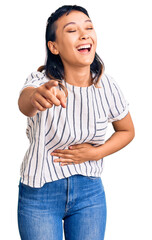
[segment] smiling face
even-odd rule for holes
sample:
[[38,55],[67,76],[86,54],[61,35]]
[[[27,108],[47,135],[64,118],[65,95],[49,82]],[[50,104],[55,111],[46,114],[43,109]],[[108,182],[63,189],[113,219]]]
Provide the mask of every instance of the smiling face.
[[66,14],[59,18],[56,22],[56,38],[55,42],[51,42],[51,41],[48,42],[48,46],[50,50],[53,54],[59,54],[62,60],[64,67],[71,66],[83,67],[84,66],[90,66],[94,59],[96,50],[97,42],[96,34],[91,21],[89,17],[83,13],[78,11],[77,11],[72,10],[67,16]]

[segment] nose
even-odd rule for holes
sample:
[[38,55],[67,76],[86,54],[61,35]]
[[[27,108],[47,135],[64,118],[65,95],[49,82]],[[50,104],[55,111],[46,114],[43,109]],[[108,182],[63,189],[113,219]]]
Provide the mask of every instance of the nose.
[[81,40],[85,40],[89,38],[89,36],[90,35],[84,34],[81,36],[80,37]]
[[89,37],[88,33],[84,30],[81,29],[80,36],[80,40],[85,40],[89,38]]

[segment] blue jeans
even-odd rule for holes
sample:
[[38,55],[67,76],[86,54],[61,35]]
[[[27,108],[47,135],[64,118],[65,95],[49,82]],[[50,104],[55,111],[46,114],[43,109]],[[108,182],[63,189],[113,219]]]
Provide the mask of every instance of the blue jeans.
[[44,184],[44,186],[40,188],[32,188],[20,182],[19,185],[18,212],[18,222],[19,232],[22,240],[63,240],[63,227],[66,240],[103,240],[106,226],[106,202],[104,188],[100,177],[91,177],[80,175],[79,174]]

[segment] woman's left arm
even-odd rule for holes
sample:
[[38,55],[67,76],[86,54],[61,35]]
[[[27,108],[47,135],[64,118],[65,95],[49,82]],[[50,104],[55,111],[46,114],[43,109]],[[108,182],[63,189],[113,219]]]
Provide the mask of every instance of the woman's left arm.
[[129,111],[128,114],[122,119],[121,120],[112,122],[115,131],[113,135],[102,145],[98,146],[95,147],[90,144],[86,143],[74,145],[69,148],[67,151],[67,149],[63,150],[56,150],[50,155],[55,156],[60,158],[54,160],[54,162],[59,162],[63,163],[60,165],[65,165],[74,163],[75,164],[81,163],[86,161],[93,160],[97,161],[102,158],[111,154],[118,151],[130,143],[133,139],[135,135],[135,132],[133,123]]
[[123,148],[130,143],[133,139],[135,135],[135,131],[133,123],[131,117],[130,113],[128,111],[128,114],[122,119],[121,120],[112,122],[114,130],[115,130],[114,134],[105,142],[105,144],[96,147],[96,153],[99,159],[109,155],[113,153],[118,151]]

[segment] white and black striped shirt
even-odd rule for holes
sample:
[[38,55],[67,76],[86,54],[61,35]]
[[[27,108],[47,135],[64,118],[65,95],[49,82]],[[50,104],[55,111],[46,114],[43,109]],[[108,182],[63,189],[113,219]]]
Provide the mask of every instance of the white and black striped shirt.
[[[95,146],[104,144],[107,127],[109,122],[117,121],[127,116],[129,103],[128,103],[118,85],[112,77],[103,73],[99,83],[101,87],[97,89],[94,84],[88,87],[81,87],[70,85],[63,80],[62,82],[68,91],[68,95],[66,109],[61,106],[55,106],[42,112],[38,112],[34,117],[27,117],[27,127],[26,131],[30,144],[28,150],[27,150],[20,168],[21,182],[32,187],[42,187],[45,183],[68,177],[72,175],[79,174],[86,176],[93,176],[100,177],[103,166],[103,159],[96,161],[88,161],[78,164],[76,164],[61,166],[59,162],[54,163],[53,161],[56,157],[50,155],[51,152],[56,149],[68,149],[69,145],[80,144],[86,142]],[[21,91],[26,87],[31,86],[36,87],[40,86],[49,80],[44,72],[33,72],[27,79]],[[58,85],[57,88],[61,88]]]

